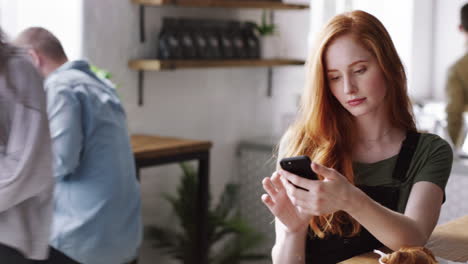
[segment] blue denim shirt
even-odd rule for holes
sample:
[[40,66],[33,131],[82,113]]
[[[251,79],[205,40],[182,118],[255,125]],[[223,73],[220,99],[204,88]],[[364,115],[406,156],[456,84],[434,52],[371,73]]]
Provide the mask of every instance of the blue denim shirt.
[[119,264],[127,262],[136,257],[142,238],[140,187],[135,175],[135,166],[128,133],[125,113],[114,89],[108,81],[99,79],[90,70],[89,64],[84,61],[73,61],[66,63],[48,76],[45,82],[47,98],[47,110],[49,118],[53,149],[54,162],[53,166],[56,185],[54,196],[54,219],[52,228],[51,245],[80,263],[89,264]]

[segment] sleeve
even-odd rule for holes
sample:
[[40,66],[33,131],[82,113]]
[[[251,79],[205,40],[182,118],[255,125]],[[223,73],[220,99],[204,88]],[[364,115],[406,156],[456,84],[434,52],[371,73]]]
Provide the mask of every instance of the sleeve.
[[[445,193],[445,189],[448,179],[450,175],[452,166],[453,158],[453,154],[452,149],[446,141],[441,138],[437,136],[431,144],[430,150],[428,154],[429,155],[428,159],[425,164],[415,177],[413,184],[417,183],[415,182],[425,181],[433,183],[440,187]],[[444,199],[445,201],[445,194]]]
[[464,97],[463,84],[457,74],[454,68],[449,71],[446,87],[447,105],[446,109],[449,134],[453,142],[456,146],[460,132],[462,126],[463,116],[465,98]]
[[[42,83],[42,79],[32,65],[22,62],[9,63],[7,74],[11,81],[6,89],[15,91],[14,96],[8,100],[0,94],[1,98],[2,109],[6,110],[7,115],[2,115],[0,122],[2,137],[7,140],[2,143],[2,150],[0,154],[0,212],[4,212],[22,202],[38,195],[53,185],[50,135],[47,117],[45,109],[45,98]],[[43,108],[34,108],[25,104],[23,99],[30,96],[35,96],[37,102],[36,105]]]
[[47,93],[47,104],[51,134],[53,154],[53,169],[56,180],[61,180],[74,172],[79,165],[82,148],[83,139],[83,135],[81,111],[81,105],[77,96],[70,87],[63,85],[48,86]]

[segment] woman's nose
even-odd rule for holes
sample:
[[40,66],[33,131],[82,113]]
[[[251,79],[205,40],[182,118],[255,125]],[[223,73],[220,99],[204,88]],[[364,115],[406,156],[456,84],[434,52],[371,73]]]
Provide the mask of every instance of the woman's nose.
[[356,92],[357,91],[357,87],[351,78],[345,78],[344,83],[344,93],[347,94],[352,94]]

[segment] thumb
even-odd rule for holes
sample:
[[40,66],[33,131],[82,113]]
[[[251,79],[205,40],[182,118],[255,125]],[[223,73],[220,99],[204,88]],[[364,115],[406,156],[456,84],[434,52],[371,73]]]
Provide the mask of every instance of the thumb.
[[312,162],[311,167],[314,172],[318,175],[320,175],[325,178],[331,178],[329,179],[336,178],[336,171],[333,169],[322,165],[315,162]]

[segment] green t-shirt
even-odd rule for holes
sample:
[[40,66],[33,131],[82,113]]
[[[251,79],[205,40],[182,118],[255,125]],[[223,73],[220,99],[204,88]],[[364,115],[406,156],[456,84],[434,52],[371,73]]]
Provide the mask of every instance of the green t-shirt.
[[373,163],[354,163],[355,182],[357,185],[401,187],[398,208],[398,212],[404,213],[412,186],[417,182],[422,181],[432,182],[444,190],[450,174],[452,165],[453,157],[452,149],[446,141],[434,134],[422,133],[406,176],[401,183],[392,177],[393,172],[397,159],[398,155]]

